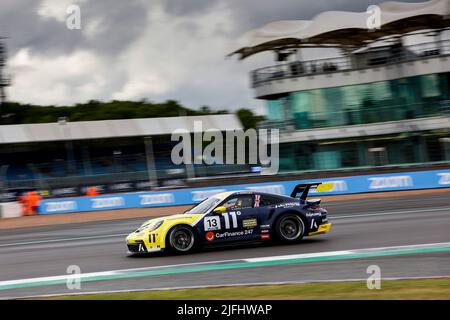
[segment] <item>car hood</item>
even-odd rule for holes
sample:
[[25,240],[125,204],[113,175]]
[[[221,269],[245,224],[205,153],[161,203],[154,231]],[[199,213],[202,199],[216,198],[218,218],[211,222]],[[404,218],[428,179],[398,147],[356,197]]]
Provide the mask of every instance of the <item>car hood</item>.
[[194,221],[194,220],[198,219],[201,214],[175,214],[173,215],[172,215],[161,217],[150,219],[143,223],[143,225],[150,223],[156,222],[162,220],[167,220],[171,221],[176,220],[184,220],[182,221],[190,220]]

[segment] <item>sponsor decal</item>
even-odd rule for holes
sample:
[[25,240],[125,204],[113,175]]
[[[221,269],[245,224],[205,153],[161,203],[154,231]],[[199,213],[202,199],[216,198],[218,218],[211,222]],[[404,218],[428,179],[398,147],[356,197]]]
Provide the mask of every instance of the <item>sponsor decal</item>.
[[139,190],[145,189],[143,190],[150,189],[152,187],[152,183],[148,181],[139,181],[141,182],[136,182],[135,184],[135,188]]
[[0,202],[11,202],[16,201],[16,200],[19,195],[19,193],[13,192],[4,192],[6,193],[2,193],[0,197]]
[[[328,191],[326,192],[340,192],[347,191],[348,189],[347,182],[344,180],[328,180],[324,181],[320,181],[324,184],[332,184],[332,188]],[[320,191],[317,191],[317,189],[311,189],[310,192],[310,194],[321,193]]]
[[265,224],[267,225],[261,225],[260,228],[263,229],[270,229],[270,224]]
[[259,232],[263,233],[269,233],[269,230],[265,229],[264,229]]
[[75,210],[77,209],[77,205],[75,201],[59,201],[57,202],[47,202],[46,205],[46,211],[49,212],[57,212],[71,210]]
[[[90,187],[94,187],[99,193],[104,193],[107,188],[107,185],[90,185]],[[85,195],[89,186],[83,186],[79,189],[82,194]]]
[[134,189],[133,184],[130,182],[122,182],[124,183],[119,183],[111,184],[109,187],[110,191],[114,192],[118,192],[129,191]]
[[92,203],[92,208],[98,209],[99,208],[118,207],[122,206],[126,203],[123,197],[109,197],[107,198],[97,198],[91,199]]
[[257,225],[257,219],[255,218],[251,219],[247,219],[243,220],[243,227],[248,228],[256,227]]
[[312,212],[314,213],[310,212],[307,212],[306,215],[308,217],[315,217],[322,216],[322,213],[320,212]]
[[146,250],[145,245],[143,243],[139,243],[138,250],[140,252],[145,252]]
[[280,208],[280,207],[282,208],[295,206],[299,206],[301,204],[296,202],[291,202],[289,203],[284,203],[276,205],[275,204],[275,208]]
[[140,195],[140,204],[143,205],[152,205],[156,204],[173,203],[174,201],[174,195],[171,193],[164,193],[162,194],[152,194]]
[[220,233],[216,233],[215,236],[217,238],[237,237],[238,236],[250,235],[253,234],[253,229],[249,229],[242,231],[228,232]]
[[413,180],[411,176],[407,175],[401,175],[403,176],[382,177],[378,177],[368,178],[369,181],[371,181],[369,188],[370,189],[378,189],[393,188],[408,187],[412,187],[413,185]]
[[216,237],[219,238],[224,238],[229,237],[240,236],[244,235],[244,232],[242,231],[238,231],[234,232],[228,232],[220,233],[216,233]]
[[210,231],[208,232],[207,232],[205,236],[207,241],[213,241],[215,239],[215,235],[214,232]]
[[269,240],[270,238],[270,234],[261,234],[261,239],[265,240]]
[[[160,180],[160,182],[161,186],[170,187],[177,186],[179,187],[186,186],[185,182],[181,179],[170,179],[166,180]],[[185,170],[183,169],[182,169],[183,171]]]
[[440,173],[436,174],[441,177],[440,178],[438,184],[441,185],[450,185],[450,172],[446,172],[444,173]]
[[73,187],[69,187],[67,188],[61,188],[53,189],[52,194],[54,196],[59,196],[74,195],[78,194],[78,192],[77,188]]

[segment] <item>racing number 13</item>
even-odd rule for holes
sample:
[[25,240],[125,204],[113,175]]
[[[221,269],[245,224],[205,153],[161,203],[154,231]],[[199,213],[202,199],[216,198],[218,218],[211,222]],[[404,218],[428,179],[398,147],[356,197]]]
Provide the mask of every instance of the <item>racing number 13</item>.
[[210,219],[206,221],[208,225],[208,228],[211,229],[216,229],[218,226],[218,221],[214,219]]
[[238,224],[237,223],[237,219],[236,212],[226,212],[221,214],[224,218],[225,222],[225,229],[230,229],[230,221],[229,216],[231,216],[233,225],[233,228],[237,228]]

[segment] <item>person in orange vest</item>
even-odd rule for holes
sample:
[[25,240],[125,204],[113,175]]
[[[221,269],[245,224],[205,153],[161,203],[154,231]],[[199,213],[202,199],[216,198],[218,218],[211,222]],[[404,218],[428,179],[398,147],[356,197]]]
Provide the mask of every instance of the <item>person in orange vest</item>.
[[31,197],[31,192],[27,192],[24,196],[23,198],[24,200],[23,212],[24,216],[27,216],[32,215],[32,210],[31,201],[32,195]]
[[36,215],[38,212],[39,204],[41,199],[42,199],[40,195],[37,192],[33,191],[29,193],[29,200],[28,198],[30,209],[31,209],[30,212],[31,215]]
[[88,186],[86,195],[89,196],[98,196],[99,194],[96,188],[92,186],[93,187],[89,187]]

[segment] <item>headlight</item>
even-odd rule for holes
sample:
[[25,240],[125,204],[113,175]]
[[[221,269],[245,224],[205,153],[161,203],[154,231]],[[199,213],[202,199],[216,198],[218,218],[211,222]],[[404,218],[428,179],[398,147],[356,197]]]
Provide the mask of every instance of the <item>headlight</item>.
[[149,232],[153,231],[157,229],[163,224],[164,220],[160,220],[157,222],[149,225],[148,230]]
[[151,224],[145,224],[141,226],[133,232],[138,233],[142,231],[150,225]]

